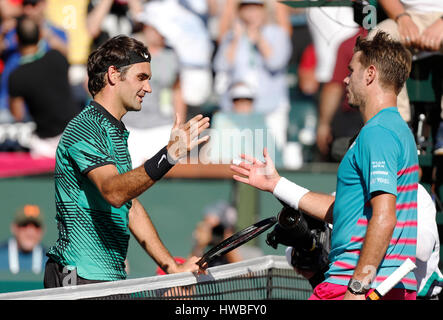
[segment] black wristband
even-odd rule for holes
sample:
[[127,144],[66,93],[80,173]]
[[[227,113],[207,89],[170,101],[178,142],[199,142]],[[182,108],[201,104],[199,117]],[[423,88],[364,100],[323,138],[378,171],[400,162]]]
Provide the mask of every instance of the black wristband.
[[144,167],[146,172],[152,179],[156,181],[161,179],[176,163],[169,156],[167,150],[166,146],[161,149],[158,153],[151,158],[144,162]]

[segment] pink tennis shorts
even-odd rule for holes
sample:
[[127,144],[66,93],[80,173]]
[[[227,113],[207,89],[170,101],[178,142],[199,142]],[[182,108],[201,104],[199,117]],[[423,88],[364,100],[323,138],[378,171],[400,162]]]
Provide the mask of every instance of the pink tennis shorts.
[[[334,284],[326,282],[322,282],[321,284],[317,285],[314,289],[313,293],[309,299],[310,300],[342,300],[347,290],[347,286],[343,285]],[[397,288],[393,288],[380,300],[416,300],[416,291]],[[367,294],[369,295],[371,291]]]

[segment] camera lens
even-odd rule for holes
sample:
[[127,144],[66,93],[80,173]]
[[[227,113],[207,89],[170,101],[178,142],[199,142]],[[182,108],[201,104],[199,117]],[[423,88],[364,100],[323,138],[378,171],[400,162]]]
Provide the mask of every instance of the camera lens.
[[300,218],[300,213],[297,211],[293,209],[289,208],[283,208],[279,214],[278,217],[278,222],[283,228],[288,229],[293,229],[297,225]]

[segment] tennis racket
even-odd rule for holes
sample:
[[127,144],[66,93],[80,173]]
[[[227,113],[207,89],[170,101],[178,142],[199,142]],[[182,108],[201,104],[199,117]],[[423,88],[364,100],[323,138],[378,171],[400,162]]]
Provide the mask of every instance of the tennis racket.
[[228,238],[222,241],[218,244],[206,252],[202,257],[196,264],[200,266],[203,269],[207,268],[208,264],[219,257],[233,250],[251,240],[270,228],[277,222],[277,217],[269,217],[271,218],[264,219],[234,234]]
[[374,289],[374,291],[369,294],[366,300],[378,300],[382,298],[386,294],[405,276],[412,270],[416,268],[416,265],[408,257],[399,267],[381,283],[378,287]]

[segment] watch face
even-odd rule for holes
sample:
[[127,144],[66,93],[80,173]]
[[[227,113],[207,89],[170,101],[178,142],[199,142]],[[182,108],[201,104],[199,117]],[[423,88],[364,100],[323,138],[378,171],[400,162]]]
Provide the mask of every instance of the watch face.
[[354,291],[360,291],[362,288],[362,284],[358,281],[354,280],[353,282],[352,280],[351,286]]

